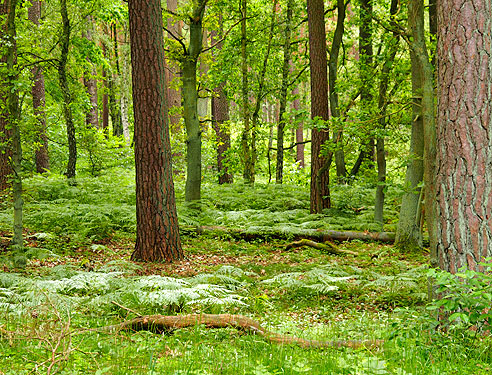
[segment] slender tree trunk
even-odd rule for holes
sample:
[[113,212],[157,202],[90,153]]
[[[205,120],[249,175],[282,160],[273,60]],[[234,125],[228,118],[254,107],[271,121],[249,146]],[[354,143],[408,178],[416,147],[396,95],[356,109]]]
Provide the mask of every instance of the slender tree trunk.
[[131,44],[131,51],[135,132],[136,195],[137,235],[132,260],[145,261],[172,261],[182,259],[183,255],[179,233],[172,176],[171,153],[167,109],[165,101],[166,93],[162,13],[160,0],[128,0]]
[[[296,154],[296,162],[299,168],[303,169],[305,165],[304,160],[304,152],[305,146],[303,142],[304,140],[304,135],[302,117],[297,113],[301,108],[301,104],[299,96],[300,94],[299,85],[296,85],[292,93],[293,97],[292,106],[296,114],[295,117],[295,121],[297,125],[295,131]],[[293,68],[293,64],[292,59],[289,63],[292,74]]]
[[113,133],[114,136],[119,136],[123,135],[122,116],[119,97],[120,95],[120,71],[119,60],[118,37],[116,23],[112,23],[110,36],[111,35],[113,42],[113,52],[112,73],[110,74],[109,89],[109,104],[112,123]]
[[[410,48],[410,53],[412,68],[412,119],[413,117],[410,145],[410,158],[406,173],[405,182],[405,193],[403,195],[395,241],[395,245],[403,249],[408,250],[422,247],[422,236],[420,222],[419,218],[420,216],[422,196],[421,185],[423,179],[424,169],[423,161],[424,147],[424,128],[422,112],[423,77],[423,73],[420,62],[412,48]],[[413,18],[409,18],[409,29],[416,28],[416,20]]]
[[[107,70],[103,67],[102,74],[102,79],[104,87],[102,97],[102,127],[103,131],[106,136],[109,134],[109,103],[108,96],[109,90],[108,74]],[[104,57],[107,57],[107,50],[103,42],[102,47]]]
[[70,40],[70,32],[71,28],[67,8],[67,4],[66,0],[60,0],[60,10],[62,18],[62,31],[60,38],[61,53],[58,65],[58,76],[63,98],[63,111],[67,129],[67,136],[69,153],[66,174],[67,178],[71,180],[75,178],[76,171],[77,151],[75,132],[75,126],[72,115],[71,104],[72,100],[67,75],[67,65]]
[[437,5],[439,22],[437,55],[438,65],[438,99],[436,191],[437,203],[436,217],[437,225],[437,252],[440,268],[453,272],[464,266],[477,271],[482,268],[479,263],[492,256],[492,127],[490,123],[492,116],[492,60],[491,56],[492,4],[490,0],[477,2],[449,0],[439,0]]
[[[339,99],[338,94],[337,81],[338,59],[344,31],[344,24],[346,13],[344,0],[337,0],[337,23],[333,40],[329,56],[329,98],[331,113],[332,116],[336,118],[340,118]],[[347,173],[345,162],[344,153],[342,146],[343,130],[341,128],[334,130],[333,141],[336,146],[335,155],[335,160],[338,182],[342,182],[345,181]]]
[[[40,65],[36,65],[30,70],[33,77],[33,82],[32,91],[34,115],[36,116],[37,124],[37,139],[39,140],[39,144],[35,152],[36,173],[41,173],[46,172],[49,168],[48,142],[46,130],[45,99],[45,90],[44,75]],[[31,6],[28,10],[28,18],[34,25],[38,26],[41,14],[41,1],[33,1]]]
[[[386,180],[386,157],[384,131],[386,127],[386,116],[388,101],[388,87],[390,79],[390,74],[392,70],[398,48],[399,38],[399,34],[394,32],[391,40],[389,41],[386,54],[387,58],[382,68],[379,85],[378,96],[378,112],[380,117],[378,121],[379,131],[376,140],[376,154],[378,178],[378,183],[376,188],[375,201],[375,221],[381,224],[381,230],[383,230],[383,225],[384,219],[383,215],[384,211],[384,192]],[[390,8],[390,19],[393,20],[398,10],[398,0],[392,0]],[[394,28],[398,25],[391,21]]]
[[201,0],[194,6],[193,15],[190,19],[190,39],[187,54],[183,57],[181,62],[182,74],[182,88],[184,115],[187,137],[187,154],[186,158],[187,162],[187,173],[185,189],[185,201],[199,200],[201,196],[201,132],[197,106],[198,102],[197,81],[197,64],[199,56],[202,50],[202,21],[204,14],[206,0]]
[[[326,38],[324,16],[324,4],[322,0],[308,0],[307,4],[308,16],[310,59],[311,91],[311,119],[316,120],[326,121],[329,119],[326,45]],[[311,213],[319,213],[325,208],[330,208],[329,175],[329,165],[326,158],[321,155],[321,147],[325,142],[329,140],[329,130],[326,128],[320,130],[316,129],[312,129],[311,168],[311,186],[310,209]]]
[[[179,131],[180,129],[179,125],[181,117],[180,109],[182,105],[181,88],[177,87],[180,80],[180,65],[169,59],[165,61],[167,62],[166,77],[168,83],[169,83],[167,92],[169,109],[170,126],[172,131]],[[167,19],[168,38],[172,39],[175,37],[182,37],[182,21],[173,21],[171,17]],[[167,0],[167,9],[172,12],[176,12],[178,3],[177,0]]]
[[250,183],[254,183],[255,175],[254,177],[253,151],[250,145],[250,140],[252,137],[250,123],[249,98],[248,69],[247,42],[247,0],[241,0],[241,14],[242,18],[241,25],[241,36],[242,82],[242,114],[244,125],[241,139],[242,157],[244,166],[243,175],[245,182]]
[[[129,126],[128,113],[128,101],[127,90],[126,77],[130,76],[127,55],[123,53],[122,59],[121,70],[122,74],[121,75],[122,80],[120,81],[122,85],[121,96],[120,101],[120,105],[122,117],[122,121],[123,135],[127,144],[127,145],[131,145],[131,138]],[[123,43],[127,43],[127,34],[125,30],[123,41]]]
[[[218,180],[219,184],[233,183],[233,177],[231,173],[229,173],[227,163],[223,162],[227,159],[227,154],[230,148],[231,139],[230,141],[229,116],[229,109],[228,100],[224,91],[225,83],[221,82],[214,90],[214,95],[212,99],[212,115],[213,127],[216,133],[217,151]],[[223,42],[219,42],[222,38],[222,29],[221,30],[218,36],[216,31],[212,31],[211,38],[212,45],[217,44],[213,55],[214,59],[216,58],[223,46]],[[222,28],[222,16],[220,16],[220,27]]]
[[279,120],[277,128],[277,152],[276,175],[276,184],[282,184],[283,180],[284,147],[283,145],[284,141],[284,131],[286,124],[286,120],[285,116],[287,104],[287,96],[289,72],[289,62],[291,58],[291,36],[293,5],[293,0],[288,0],[287,3],[285,24],[283,53],[284,55],[282,70],[282,81],[280,95],[280,99]]
[[[89,71],[84,71],[84,84],[86,88],[87,93],[89,97],[90,104],[90,108],[86,114],[86,122],[87,126],[97,128],[99,127],[98,120],[98,98],[97,89],[96,70],[93,66]],[[87,31],[83,33],[83,37],[87,39],[89,42],[93,42],[93,20],[91,16],[88,16],[87,19],[88,24]]]

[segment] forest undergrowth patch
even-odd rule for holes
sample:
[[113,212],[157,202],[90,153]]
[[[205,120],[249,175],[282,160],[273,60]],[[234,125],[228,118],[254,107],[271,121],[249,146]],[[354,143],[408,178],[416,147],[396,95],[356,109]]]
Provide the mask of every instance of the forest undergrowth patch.
[[[333,256],[308,247],[285,251],[285,242],[253,243],[205,238],[183,238],[187,258],[172,265],[134,263],[128,260],[131,253],[131,241],[110,241],[83,252],[30,260],[25,271],[5,268],[0,275],[0,349],[4,355],[0,360],[0,374],[48,373],[73,374],[329,374],[453,374],[458,372],[448,366],[451,359],[463,374],[486,374],[490,362],[489,339],[481,336],[474,340],[434,329],[435,322],[426,310],[426,256],[421,253],[401,253],[392,246],[357,242],[338,244],[359,255]],[[381,349],[305,349],[290,345],[275,345],[253,335],[244,335],[232,329],[209,329],[202,326],[181,329],[162,335],[146,332],[98,332],[91,329],[121,322],[141,314],[184,314],[193,312],[242,314],[256,319],[271,331],[313,340],[361,340],[373,338],[386,340]],[[39,245],[40,240],[32,236],[30,241]]]

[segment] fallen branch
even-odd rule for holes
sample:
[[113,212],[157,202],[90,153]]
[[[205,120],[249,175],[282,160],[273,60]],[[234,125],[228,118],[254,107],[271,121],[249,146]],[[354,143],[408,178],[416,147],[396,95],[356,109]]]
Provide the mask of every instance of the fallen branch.
[[291,336],[283,335],[269,331],[263,327],[256,321],[248,317],[240,315],[222,314],[190,314],[186,315],[178,316],[154,315],[139,317],[119,324],[103,327],[97,330],[109,331],[110,332],[122,330],[143,330],[160,333],[176,329],[199,325],[203,324],[210,328],[223,328],[230,327],[235,328],[241,331],[258,335],[273,343],[282,344],[295,344],[303,348],[348,347],[352,348],[375,347],[381,346],[384,342],[383,340],[342,340],[326,341],[308,340]]
[[228,236],[232,238],[242,239],[247,241],[251,241],[261,239],[282,239],[293,240],[308,239],[320,242],[324,242],[332,240],[339,241],[361,240],[364,241],[377,241],[389,243],[393,243],[396,235],[392,232],[367,232],[345,231],[307,229],[297,229],[287,232],[272,229],[270,230],[262,230],[257,232],[239,229],[228,228],[219,226],[180,226],[180,232],[183,234],[189,234],[219,236]]
[[290,250],[292,248],[307,246],[315,248],[330,254],[343,255],[349,254],[352,255],[358,255],[357,253],[349,250],[340,249],[335,245],[328,242],[323,243],[319,243],[311,240],[306,239],[302,239],[295,242],[290,243],[286,246],[286,250]]

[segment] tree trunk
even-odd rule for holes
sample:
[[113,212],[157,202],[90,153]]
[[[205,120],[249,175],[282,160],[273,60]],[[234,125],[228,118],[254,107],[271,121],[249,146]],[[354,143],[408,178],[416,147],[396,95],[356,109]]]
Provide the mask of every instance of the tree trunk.
[[68,150],[69,149],[66,175],[69,180],[74,180],[76,172],[77,150],[75,131],[75,125],[73,119],[71,107],[72,98],[67,77],[67,65],[70,40],[70,32],[71,28],[67,8],[67,4],[66,0],[60,0],[60,9],[62,20],[62,31],[60,38],[61,53],[58,65],[58,76],[63,98],[63,111],[67,129]]
[[[171,131],[179,131],[180,129],[179,125],[181,117],[180,109],[182,105],[181,90],[178,86],[178,82],[180,82],[180,66],[174,61],[168,59],[166,62],[167,66],[166,73],[166,79],[168,83],[168,87],[167,91],[169,112],[170,125]],[[171,17],[167,19],[168,38],[173,39],[173,35],[176,37],[182,37],[182,30],[181,21],[173,21]],[[167,0],[167,9],[172,12],[177,11],[177,0]]]
[[[217,151],[218,180],[219,184],[233,183],[233,177],[231,173],[229,173],[227,163],[223,163],[227,158],[227,154],[230,148],[230,142],[229,107],[227,98],[224,91],[225,82],[220,82],[218,86],[214,89],[214,95],[212,99],[212,118],[213,126],[216,135]],[[212,40],[211,41],[212,45],[217,44],[213,56],[216,59],[224,43],[220,41],[222,37],[222,29],[218,36],[216,31],[212,31],[211,36]],[[220,16],[220,27],[222,27],[222,16]]]
[[241,25],[241,38],[242,80],[242,115],[244,124],[244,128],[242,133],[241,142],[243,164],[243,177],[246,183],[254,183],[255,176],[254,175],[254,167],[252,153],[254,152],[250,146],[250,140],[252,137],[250,125],[249,96],[248,73],[247,41],[247,0],[241,0],[241,14],[242,18]]
[[[339,99],[336,84],[337,78],[338,60],[340,47],[342,43],[342,39],[344,31],[344,24],[346,13],[344,0],[337,0],[337,23],[332,44],[329,55],[329,98],[331,113],[332,116],[336,118],[340,118]],[[336,146],[335,155],[336,172],[339,183],[345,181],[347,173],[345,162],[344,153],[342,146],[342,141],[343,133],[342,128],[334,129],[333,137],[333,141]]]
[[440,268],[453,272],[464,266],[474,270],[481,270],[479,263],[492,256],[492,128],[490,123],[492,115],[492,61],[491,57],[492,5],[490,0],[476,2],[449,0],[439,0],[438,8],[438,99],[436,191],[437,202],[437,252]]
[[166,94],[162,13],[160,0],[128,0],[131,44],[131,51],[135,132],[136,197],[137,229],[135,248],[131,258],[140,261],[170,261],[182,259],[184,255],[181,245],[179,233],[172,176],[171,153],[168,122],[165,100]]
[[[327,69],[326,38],[324,16],[324,4],[322,0],[308,0],[307,4],[308,16],[310,59],[311,91],[311,119],[318,121],[325,121],[329,120]],[[325,142],[329,140],[329,132],[324,123],[322,129],[313,128],[312,133],[311,162],[311,168],[310,209],[312,213],[319,213],[325,208],[330,208],[329,175],[329,166],[325,157],[321,156],[321,147]]]
[[[424,170],[423,160],[424,148],[424,134],[422,110],[423,79],[422,75],[423,73],[420,62],[412,48],[410,48],[412,83],[412,116],[413,120],[412,125],[410,145],[410,158],[406,173],[405,182],[405,192],[402,198],[398,225],[396,235],[395,244],[404,250],[409,250],[422,247],[422,235],[419,217],[420,217],[422,194],[420,184],[422,183]],[[410,17],[408,26],[410,30],[416,27],[416,20]]]
[[[90,71],[85,71],[83,78],[87,93],[89,97],[90,107],[86,114],[86,125],[89,127],[93,127],[97,129],[99,127],[98,120],[98,105],[97,82],[96,78],[97,73],[95,67],[91,67]],[[83,33],[83,37],[87,39],[89,42],[93,42],[93,38],[92,34],[94,26],[93,25],[93,20],[91,16],[88,16],[87,19],[88,24],[86,32]],[[92,66],[92,64],[87,58],[88,64]]]
[[109,89],[109,95],[110,111],[112,123],[113,133],[114,136],[119,136],[123,135],[123,131],[122,116],[119,97],[120,95],[120,73],[119,60],[118,37],[116,23],[112,23],[110,30],[111,30],[110,36],[111,35],[113,42],[113,53],[112,72],[110,76]]
[[422,110],[424,137],[424,152],[423,156],[424,164],[424,185],[425,207],[425,218],[429,235],[430,249],[430,259],[432,267],[437,267],[437,234],[436,229],[437,219],[436,192],[437,194],[436,177],[436,122],[433,77],[433,72],[426,46],[424,23],[423,0],[413,0],[409,2],[409,20],[415,19],[415,27],[412,28],[412,36],[413,42],[411,46],[419,63],[419,67],[422,71]]
[[[109,134],[109,107],[108,103],[109,81],[107,69],[103,68],[102,73],[102,79],[104,87],[102,97],[102,127],[103,131],[106,136]],[[104,57],[107,57],[107,50],[103,42],[102,47]]]
[[[372,0],[360,0],[360,15],[359,38],[359,55],[361,86],[361,92],[360,96],[361,102],[361,107],[363,114],[361,120],[366,121],[370,119],[373,106],[373,96],[372,92],[374,71],[373,62],[372,29],[372,17],[373,7]],[[374,152],[375,148],[375,140],[370,128],[362,129],[363,136],[361,153],[356,163],[360,167],[363,161],[367,160],[371,169],[374,165],[375,156]]]
[[[16,30],[15,25],[16,10],[17,0],[7,0],[0,3],[0,15],[3,16],[2,33],[2,53],[0,61],[4,67],[0,79],[2,83],[0,93],[2,104],[0,115],[0,129],[9,131],[4,133],[4,137],[9,135],[9,138],[5,138],[4,147],[8,150],[6,153],[11,159],[6,161],[9,168],[6,169],[9,173],[5,176],[6,182],[11,179],[14,211],[12,248],[17,251],[22,251],[23,247],[23,235],[22,210],[23,206],[21,170],[22,152],[19,127],[18,123],[20,115],[19,100],[18,92],[16,88],[16,82],[18,78],[18,74],[16,70],[17,58]],[[18,262],[17,266],[25,266],[25,257],[22,257],[23,260]]]
[[[33,109],[37,122],[37,139],[39,140],[39,144],[35,152],[35,157],[36,173],[43,173],[49,170],[48,142],[46,130],[45,99],[45,90],[44,75],[40,65],[36,65],[30,70],[33,77],[32,95],[33,99]],[[41,1],[33,1],[31,6],[28,10],[28,19],[38,27],[41,14]]]
[[288,0],[287,3],[285,24],[283,54],[282,79],[280,95],[280,100],[279,119],[277,129],[277,152],[276,175],[276,184],[282,184],[283,180],[284,149],[283,142],[284,144],[284,131],[286,124],[286,116],[285,116],[287,104],[287,96],[289,72],[289,63],[291,56],[291,36],[293,5],[293,0]]
[[[296,162],[299,168],[304,168],[305,164],[304,157],[305,144],[303,143],[304,139],[304,132],[302,118],[298,113],[301,108],[301,104],[299,96],[300,94],[299,85],[296,85],[292,93],[293,97],[292,106],[296,114],[295,117],[295,121],[297,125],[295,131],[296,155]],[[290,60],[291,74],[293,69],[293,62]]]
[[194,6],[193,15],[190,19],[190,36],[188,49],[183,57],[181,61],[182,75],[182,90],[184,115],[187,137],[186,143],[187,147],[186,162],[187,160],[187,173],[185,189],[185,201],[199,200],[201,196],[201,132],[197,106],[198,102],[197,79],[197,64],[199,56],[202,50],[202,23],[205,7],[206,0],[201,0]]
[[[391,73],[398,48],[399,38],[399,34],[394,32],[389,42],[386,54],[387,58],[382,68],[379,85],[378,96],[378,112],[380,117],[378,121],[379,131],[376,140],[376,153],[378,180],[375,197],[375,214],[374,218],[381,226],[381,230],[383,229],[384,215],[384,193],[386,178],[386,165],[385,144],[384,131],[386,127],[386,117],[387,107],[389,99],[388,94],[388,87]],[[393,27],[398,27],[393,20],[398,10],[398,0],[392,0],[390,8],[390,17]]]

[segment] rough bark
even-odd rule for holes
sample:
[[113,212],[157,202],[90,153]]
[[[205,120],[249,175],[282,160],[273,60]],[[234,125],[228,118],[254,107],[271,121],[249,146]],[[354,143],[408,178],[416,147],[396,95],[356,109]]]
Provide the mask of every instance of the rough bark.
[[481,268],[478,263],[492,256],[492,128],[490,123],[492,115],[492,60],[491,56],[492,10],[491,1],[440,0],[437,5],[438,9],[438,99],[436,192],[437,202],[437,253],[440,267],[453,273],[463,266],[476,270]]
[[71,107],[72,98],[67,75],[67,67],[70,39],[71,27],[67,9],[67,4],[66,0],[60,0],[60,11],[62,19],[62,31],[60,35],[60,42],[61,52],[58,64],[58,76],[63,99],[63,112],[67,130],[68,151],[68,156],[67,169],[65,173],[68,179],[71,180],[75,178],[76,171],[77,151],[75,128]]
[[176,316],[155,315],[138,317],[122,323],[97,329],[106,331],[133,330],[146,330],[160,333],[174,330],[179,328],[192,327],[200,325],[204,325],[211,328],[221,328],[232,327],[245,332],[257,335],[266,339],[267,341],[278,344],[295,344],[304,348],[321,348],[330,347],[339,348],[343,347],[358,348],[371,348],[380,346],[385,342],[382,340],[345,340],[325,341],[309,340],[301,338],[274,333],[261,326],[258,322],[248,317],[240,315],[222,314],[190,314],[186,315]]
[[[399,38],[399,34],[395,30],[388,44],[386,55],[386,60],[383,65],[379,81],[378,98],[378,105],[379,121],[378,119],[379,134],[376,138],[376,155],[378,180],[375,197],[375,209],[374,216],[375,222],[379,222],[383,229],[384,193],[386,178],[386,156],[384,130],[386,127],[386,115],[389,98],[388,95],[388,87],[391,73],[398,48]],[[393,28],[397,26],[393,20],[398,10],[398,0],[392,0],[390,8],[390,18]]]
[[[18,73],[15,66],[17,62],[17,55],[16,32],[15,21],[17,0],[5,0],[0,5],[0,15],[4,16],[2,27],[2,38],[5,42],[0,45],[1,49],[1,53],[0,62],[3,66],[4,70],[0,78],[2,85],[0,92],[2,103],[0,110],[0,129],[8,129],[7,135],[11,138],[6,140],[6,147],[10,150],[8,154],[12,158],[6,161],[10,167],[9,174],[5,177],[11,180],[14,210],[13,217],[13,234],[12,245],[14,250],[22,250],[23,246],[23,210],[22,185],[21,170],[22,152],[19,126],[18,122],[20,117],[19,98],[18,92],[16,88],[16,82],[18,78]],[[25,266],[25,259],[23,256],[21,261],[19,257],[17,266]]]
[[283,180],[284,148],[284,131],[286,124],[286,116],[285,116],[287,105],[287,96],[289,73],[289,63],[291,56],[291,42],[292,26],[293,0],[288,0],[287,3],[285,23],[284,36],[283,56],[282,77],[279,104],[280,104],[279,113],[279,121],[277,127],[277,152],[276,175],[276,184],[282,184]]
[[[214,90],[214,95],[212,99],[212,121],[214,130],[216,135],[217,151],[217,157],[218,179],[219,184],[233,183],[233,177],[231,173],[229,173],[227,163],[225,163],[230,146],[229,110],[228,100],[224,92],[225,82],[220,82]],[[221,40],[222,36],[222,29],[218,36],[216,31],[212,31],[211,36],[212,40],[211,41],[212,45],[217,45],[213,55],[215,59],[222,48],[223,44]],[[220,17],[220,26],[222,26],[222,17]]]
[[[339,99],[337,85],[336,87],[337,81],[338,59],[344,31],[344,24],[346,13],[344,0],[337,0],[337,22],[333,40],[330,50],[328,68],[329,66],[329,99],[331,114],[333,118],[340,118]],[[333,137],[333,142],[336,146],[335,155],[335,161],[337,177],[339,182],[343,182],[345,180],[347,173],[343,148],[340,146],[342,143],[343,132],[341,128],[334,130]]]
[[185,192],[185,201],[199,200],[201,196],[201,132],[198,114],[197,67],[198,59],[202,50],[203,35],[202,23],[205,9],[206,0],[199,0],[194,7],[193,14],[190,18],[190,35],[188,48],[181,59],[182,79],[182,89],[184,116],[187,137],[186,141],[187,151],[186,155],[187,169]]
[[[46,130],[45,99],[45,89],[44,76],[42,68],[39,64],[32,67],[31,72],[33,79],[33,85],[31,90],[33,101],[33,109],[37,122],[37,127],[36,136],[39,143],[35,151],[35,157],[36,173],[43,173],[49,170],[48,142]],[[41,1],[32,1],[32,5],[28,10],[28,18],[34,25],[38,26],[41,14]]]
[[[308,0],[307,4],[308,16],[309,38],[310,73],[311,91],[311,119],[316,120],[327,121],[329,118],[328,95],[327,68],[326,43],[326,37],[324,17],[324,4],[322,0]],[[310,209],[312,213],[319,213],[325,208],[330,208],[331,204],[330,200],[329,183],[329,165],[326,158],[321,155],[321,148],[324,143],[329,140],[329,131],[324,125],[322,129],[313,128],[312,133],[311,164]]]
[[[297,113],[301,108],[301,104],[299,96],[300,94],[299,86],[297,85],[293,88],[292,94],[293,96],[292,107],[296,113],[295,118],[297,126],[295,130],[296,156],[296,162],[299,168],[305,168],[305,163],[304,158],[305,144],[303,143],[304,139],[304,131],[302,117],[297,114]],[[291,60],[290,64],[291,68],[291,74],[293,69],[293,63]]]
[[168,122],[165,103],[166,91],[164,57],[164,45],[162,29],[162,13],[160,0],[129,0],[129,20],[131,44],[131,51],[135,132],[136,200],[137,231],[135,249],[132,255],[132,260],[145,261],[171,261],[183,258],[183,251],[181,246],[175,202],[175,196],[172,176],[171,153]]

